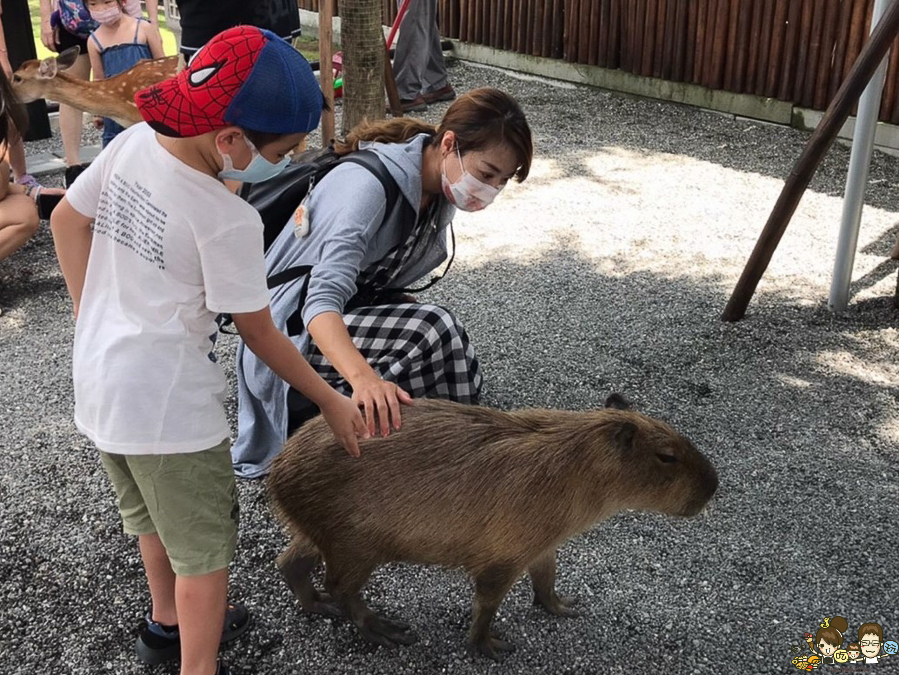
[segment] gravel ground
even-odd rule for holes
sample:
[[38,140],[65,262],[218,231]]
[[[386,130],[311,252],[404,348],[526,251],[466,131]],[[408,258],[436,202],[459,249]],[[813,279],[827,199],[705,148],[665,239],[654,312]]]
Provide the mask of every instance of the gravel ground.
[[[781,673],[792,669],[790,648],[828,616],[847,617],[850,637],[862,621],[879,621],[890,640],[899,637],[899,400],[899,312],[891,306],[897,263],[886,260],[899,232],[899,160],[878,153],[873,162],[849,311],[834,317],[826,308],[848,151],[840,146],[833,149],[804,198],[742,323],[724,324],[718,318],[807,134],[788,129],[455,63],[450,74],[458,90],[492,84],[516,95],[532,122],[538,150],[531,176],[523,185],[513,185],[483,214],[460,214],[455,222],[459,251],[453,272],[426,297],[454,308],[469,330],[485,370],[485,403],[505,408],[536,406],[582,409],[598,406],[613,389],[631,397],[644,412],[671,421],[712,458],[722,476],[719,494],[705,516],[688,521],[634,513],[621,514],[561,548],[559,590],[581,597],[582,618],[557,620],[532,607],[526,583],[517,584],[497,615],[497,632],[517,642],[519,649],[501,664],[470,661],[463,650],[472,590],[462,573],[394,565],[378,572],[366,591],[373,606],[410,620],[421,638],[416,646],[392,651],[366,646],[345,622],[302,616],[272,563],[285,541],[266,507],[262,482],[240,482],[241,540],[233,571],[233,596],[247,602],[256,615],[256,627],[227,652],[229,661],[245,673]],[[137,620],[149,603],[134,542],[124,537],[96,452],[73,428],[70,377],[72,326],[66,294],[46,227],[20,252],[0,265],[0,332],[3,434],[0,446],[0,673],[144,673],[132,650]],[[899,672],[899,656],[877,665],[876,672]],[[230,369],[235,344],[224,341],[221,361]],[[426,114],[436,122],[446,104]]]

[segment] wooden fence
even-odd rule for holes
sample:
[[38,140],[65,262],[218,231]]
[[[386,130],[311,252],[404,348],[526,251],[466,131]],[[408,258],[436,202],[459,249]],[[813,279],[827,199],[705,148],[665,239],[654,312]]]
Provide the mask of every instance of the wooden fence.
[[[437,0],[442,36],[509,51],[626,71],[634,74],[700,85],[713,89],[771,97],[823,111],[850,70],[869,32],[874,0]],[[881,120],[899,124],[899,38],[892,48],[880,113]],[[391,24],[397,12],[394,0],[381,0],[385,23]],[[298,0],[301,8],[318,12],[318,0]]]

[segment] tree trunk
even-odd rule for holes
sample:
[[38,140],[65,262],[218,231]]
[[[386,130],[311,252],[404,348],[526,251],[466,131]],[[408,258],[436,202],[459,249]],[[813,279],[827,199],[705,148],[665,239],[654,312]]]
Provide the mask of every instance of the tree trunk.
[[344,135],[362,120],[374,121],[385,118],[384,73],[384,60],[383,33],[380,0],[339,0],[338,5],[342,23],[341,38],[343,57],[344,96],[342,122],[342,134]]

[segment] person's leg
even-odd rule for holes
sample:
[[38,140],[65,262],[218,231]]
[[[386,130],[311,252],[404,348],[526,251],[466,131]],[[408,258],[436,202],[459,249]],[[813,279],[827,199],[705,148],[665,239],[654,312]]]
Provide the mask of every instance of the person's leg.
[[423,18],[428,28],[426,41],[421,47],[426,53],[421,74],[421,85],[423,94],[434,94],[440,92],[441,95],[449,97],[439,100],[449,100],[450,89],[448,85],[445,62],[441,45],[439,27],[437,19],[437,0],[432,0],[420,1],[422,12],[428,15]]
[[166,550],[156,533],[139,536],[139,546],[151,595],[152,606],[150,618],[155,622],[163,625],[172,627],[178,624],[178,614],[176,608],[176,577],[173,571]]
[[411,101],[417,98],[422,92],[421,76],[427,59],[427,47],[428,27],[425,19],[429,14],[426,6],[430,1],[413,0],[410,4],[407,12],[401,24],[397,41],[393,67],[399,95],[402,101]]
[[[80,151],[83,128],[83,111],[68,105],[59,104],[59,125],[65,156],[65,162],[68,167],[80,165]],[[66,70],[67,74],[80,79],[88,79],[90,75],[90,60],[85,50],[76,60],[74,64]]]
[[[465,329],[450,311],[435,304],[399,303],[357,308],[345,312],[343,319],[354,345],[370,365],[383,379],[393,382],[416,398],[431,396],[467,403],[477,403],[482,381],[479,363]],[[312,343],[306,357],[309,363],[328,384],[341,393],[350,394],[351,390],[347,382]]]
[[228,569],[222,569],[211,573],[195,576],[180,576],[176,578],[175,593],[181,640],[181,675],[213,675],[216,671],[217,656],[222,633],[227,598],[228,578]]
[[4,259],[25,244],[36,232],[40,223],[34,200],[24,194],[10,194],[0,202],[0,260]]

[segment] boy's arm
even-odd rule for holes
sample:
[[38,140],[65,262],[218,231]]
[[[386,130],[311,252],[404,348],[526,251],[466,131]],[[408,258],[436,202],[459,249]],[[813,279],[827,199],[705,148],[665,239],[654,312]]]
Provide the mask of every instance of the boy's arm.
[[73,305],[74,314],[77,318],[86,272],[92,239],[91,224],[94,220],[85,216],[74,209],[64,196],[51,215],[50,224],[58,259]]
[[291,386],[315,403],[319,408],[338,440],[352,456],[359,456],[360,452],[357,437],[367,438],[368,434],[361,414],[356,404],[330,387],[305,360],[288,337],[279,331],[273,323],[269,307],[258,311],[232,314],[232,319],[246,345],[275,373]]
[[87,42],[89,58],[93,75],[92,76],[92,80],[100,80],[105,79],[105,75],[99,51],[94,41],[89,39]]

